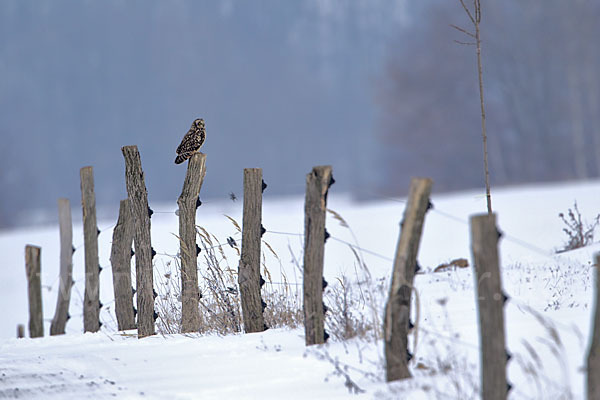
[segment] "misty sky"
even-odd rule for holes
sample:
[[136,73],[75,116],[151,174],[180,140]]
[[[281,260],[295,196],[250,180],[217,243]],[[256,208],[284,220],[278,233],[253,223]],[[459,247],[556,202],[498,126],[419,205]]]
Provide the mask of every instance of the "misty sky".
[[[470,39],[450,25],[473,29],[458,1],[432,0],[413,2],[402,0],[265,0],[243,1],[221,0],[103,0],[4,0],[0,4],[0,134],[3,140],[0,157],[0,227],[29,223],[55,221],[57,197],[68,197],[75,208],[80,202],[79,171],[82,166],[94,166],[97,204],[114,217],[120,200],[126,197],[122,145],[139,146],[151,203],[175,204],[184,178],[185,165],[174,165],[175,149],[195,118],[206,120],[207,175],[202,190],[203,199],[226,200],[231,192],[242,195],[243,167],[261,167],[269,187],[264,196],[302,194],[306,175],[314,165],[332,164],[338,192],[348,192],[360,200],[405,194],[411,176],[428,176],[434,180],[434,192],[483,187],[480,110],[475,48],[456,43]],[[490,0],[484,3],[482,23],[482,53],[492,186],[533,182],[591,178],[600,175],[600,48],[587,38],[600,36],[600,3],[591,1],[567,2],[560,0]]]
[[151,201],[175,201],[180,192],[186,166],[174,166],[175,149],[195,117],[206,119],[207,139],[203,150],[207,155],[207,175],[202,192],[204,197],[225,198],[229,192],[240,193],[243,167],[262,167],[271,194],[302,193],[305,175],[314,164],[333,164],[339,190],[348,191],[370,176],[375,157],[374,132],[375,82],[380,79],[387,39],[404,18],[402,1],[312,1],[284,2],[273,0],[247,2],[219,1],[31,1],[9,0],[0,3],[0,100],[3,112],[0,131],[5,143],[0,163],[2,187],[10,193],[0,204],[5,223],[14,222],[38,207],[54,211],[57,197],[69,197],[74,205],[79,202],[79,168],[94,165],[98,205],[118,206],[118,200],[126,196],[121,146],[136,144],[140,150]]

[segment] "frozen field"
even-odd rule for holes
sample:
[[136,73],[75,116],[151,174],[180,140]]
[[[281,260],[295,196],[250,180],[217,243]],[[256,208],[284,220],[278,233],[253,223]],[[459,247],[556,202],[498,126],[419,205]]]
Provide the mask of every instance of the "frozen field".
[[[0,302],[0,398],[84,398],[213,399],[400,398],[476,398],[479,379],[478,331],[471,268],[433,274],[435,266],[456,258],[470,258],[468,217],[486,210],[483,193],[474,191],[431,196],[435,208],[427,214],[418,260],[425,271],[414,281],[421,301],[416,354],[412,369],[416,379],[390,385],[384,383],[382,342],[355,339],[345,343],[331,340],[327,345],[305,349],[302,330],[274,329],[254,335],[159,335],[141,340],[116,331],[109,257],[114,221],[99,221],[100,265],[105,269],[101,274],[102,332],[82,335],[83,238],[79,221],[74,225],[74,278],[76,282],[70,309],[71,316],[65,336],[31,340],[15,340],[16,324],[27,324],[27,302],[23,247],[27,244],[42,246],[42,280],[47,334],[58,294],[59,246],[58,226],[0,232],[0,252],[3,256]],[[505,233],[500,243],[503,286],[511,298],[505,309],[508,351],[514,356],[508,365],[508,377],[513,387],[510,396],[514,399],[582,398],[584,358],[587,352],[594,282],[593,253],[600,250],[598,243],[576,251],[554,254],[567,241],[558,214],[572,208],[575,199],[585,220],[591,222],[599,211],[600,181],[546,186],[528,186],[495,190],[492,195],[499,228]],[[326,244],[325,277],[331,282],[345,274],[352,282],[364,278],[346,241],[352,244],[363,259],[375,281],[388,285],[404,204],[401,198],[357,205],[344,195],[336,195],[333,185],[328,205],[347,221],[350,230],[329,214],[326,225],[331,237]],[[302,259],[303,198],[269,198],[267,190],[263,206],[263,224],[267,231],[264,237],[279,258],[264,250],[273,286],[285,279],[294,284],[301,284],[301,275],[293,259]],[[159,274],[178,251],[175,200],[172,205],[152,204],[152,244],[158,253],[154,263]],[[241,200],[221,202],[208,202],[198,209],[197,222],[224,243],[228,237],[241,237],[224,213],[241,222]],[[78,199],[72,199],[74,222],[81,219]],[[231,268],[238,268],[235,253],[227,246]],[[383,302],[377,305],[379,315],[383,314]]]

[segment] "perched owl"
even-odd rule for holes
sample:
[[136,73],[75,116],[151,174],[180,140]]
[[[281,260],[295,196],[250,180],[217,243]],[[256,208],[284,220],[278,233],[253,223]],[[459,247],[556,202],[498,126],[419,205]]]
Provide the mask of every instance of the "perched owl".
[[175,160],[175,164],[179,164],[190,158],[193,154],[197,152],[203,144],[206,136],[205,123],[203,119],[195,119],[187,133],[186,133],[176,151],[177,155]]

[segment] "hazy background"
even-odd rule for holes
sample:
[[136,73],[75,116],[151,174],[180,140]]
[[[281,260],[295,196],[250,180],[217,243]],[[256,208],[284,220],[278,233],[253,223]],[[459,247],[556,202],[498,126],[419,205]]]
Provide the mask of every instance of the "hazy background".
[[[333,164],[337,192],[351,192],[358,200],[403,194],[411,176],[432,176],[437,191],[483,186],[475,48],[453,42],[469,40],[449,24],[471,29],[458,0],[296,0],[204,0],[103,0],[0,0],[0,228],[55,219],[56,198],[68,196],[75,207],[80,201],[79,168],[94,165],[97,205],[116,214],[119,200],[126,197],[121,146],[136,144],[140,150],[151,202],[175,202],[180,192],[186,166],[173,164],[175,149],[194,118],[204,117],[207,128],[207,175],[202,191],[202,199],[227,199],[231,191],[241,197],[242,168],[262,167],[269,195],[299,194],[304,190],[304,176],[314,164]],[[600,173],[600,50],[595,38],[600,37],[600,2],[593,0],[483,0],[483,58],[487,105],[491,179],[494,185],[597,177]]]

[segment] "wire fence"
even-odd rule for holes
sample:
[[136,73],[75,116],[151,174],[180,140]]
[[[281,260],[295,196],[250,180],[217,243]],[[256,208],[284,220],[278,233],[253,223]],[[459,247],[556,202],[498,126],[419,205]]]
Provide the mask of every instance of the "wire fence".
[[[549,259],[555,259],[555,254],[546,250],[540,248],[536,245],[527,241],[504,232],[502,232],[504,239],[525,249],[531,252],[545,257]],[[376,257],[387,262],[393,263],[393,258],[375,251],[360,246],[356,243],[353,243],[335,236],[330,236],[329,239],[348,246],[358,252]],[[440,209],[434,205],[430,210],[438,215],[460,224],[468,226],[469,222],[465,219]],[[302,238],[305,233],[289,232],[278,230],[265,230],[266,234],[290,236]],[[225,240],[207,248],[212,249],[227,247],[227,246],[234,247],[230,240]],[[406,200],[393,197],[372,195],[385,200],[406,204]],[[178,215],[177,211],[152,210],[154,214],[161,214]],[[99,230],[99,235],[105,232],[110,232],[116,226],[116,222]],[[60,279],[57,275],[50,286],[45,286],[49,291],[53,291],[55,286]],[[159,251],[155,254],[162,256],[176,258],[179,254],[173,254]],[[298,282],[271,282],[272,284],[281,285],[291,284],[296,285],[303,285]],[[83,243],[74,247],[74,252],[83,247]],[[241,238],[236,238],[235,244],[241,243]],[[85,279],[81,278],[75,281],[75,284],[79,283]],[[441,276],[437,278],[444,280],[445,278]]]
[[[480,352],[479,344],[471,343],[458,338],[420,323],[418,327],[418,331],[453,345],[458,345],[470,351]],[[361,246],[357,243],[332,235],[328,239],[349,247],[353,251],[361,255],[359,262],[364,262],[362,255],[369,255],[391,264],[395,260],[390,256]],[[503,231],[503,239],[531,252],[549,259],[556,260],[555,254],[527,241]],[[115,302],[114,298],[104,303],[100,315],[102,326],[101,331],[116,331],[117,327],[112,306]],[[241,247],[242,241],[240,232],[236,232],[225,239],[204,249],[209,249]],[[434,205],[430,211],[442,217],[467,227],[470,223],[464,218],[440,209]],[[79,287],[86,278],[82,277],[74,281],[73,289],[78,305],[82,307],[84,300]],[[303,238],[305,233],[274,230],[265,230],[265,235],[276,235]],[[543,313],[530,305],[527,301],[523,301],[511,295],[509,301],[520,307],[526,308],[534,312]],[[456,280],[446,274],[432,273],[436,280],[443,281],[451,285],[457,284]],[[269,285],[282,286],[302,286],[302,282],[292,282],[286,281],[269,281]],[[544,318],[565,330],[572,330],[573,327],[544,315]],[[60,276],[56,276],[51,285],[44,287],[51,293],[58,292],[56,287]],[[156,251],[158,256],[173,258],[179,258],[179,253],[174,254],[164,251]],[[115,227],[116,223],[107,226],[100,230],[99,234],[108,233]],[[178,215],[177,211],[164,211],[160,210],[153,213],[160,214]],[[406,204],[406,200],[387,197],[384,199]],[[67,333],[76,333],[77,329],[69,328],[67,323]],[[82,318],[83,314],[79,313],[71,316],[71,318]],[[83,243],[73,248],[75,252],[83,247]],[[109,261],[105,260],[105,265],[109,265]]]

